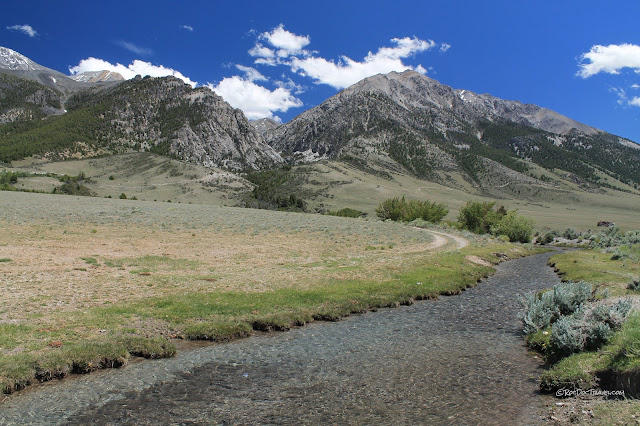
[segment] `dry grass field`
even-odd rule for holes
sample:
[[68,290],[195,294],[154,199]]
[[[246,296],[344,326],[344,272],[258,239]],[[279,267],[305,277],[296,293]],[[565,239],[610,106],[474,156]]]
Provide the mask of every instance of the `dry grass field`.
[[49,312],[71,311],[117,302],[185,292],[224,291],[258,292],[283,288],[308,289],[329,280],[368,278],[381,279],[391,270],[404,267],[429,249],[433,237],[426,232],[391,223],[344,219],[327,216],[191,205],[4,192],[0,194],[3,204],[0,240],[0,258],[11,259],[0,264],[0,273],[3,283],[0,301],[0,321],[19,321]]

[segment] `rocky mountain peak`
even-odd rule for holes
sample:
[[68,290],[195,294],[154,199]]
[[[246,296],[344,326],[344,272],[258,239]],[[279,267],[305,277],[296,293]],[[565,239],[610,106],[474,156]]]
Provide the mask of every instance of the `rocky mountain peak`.
[[531,104],[525,104],[516,100],[504,100],[488,94],[478,94],[468,90],[454,89],[415,71],[409,70],[400,73],[394,72],[387,74],[381,74],[367,78],[345,90],[345,94],[366,92],[383,94],[389,97],[395,102],[407,108],[435,108],[448,110],[469,120],[488,119],[492,120],[498,118],[504,119],[554,133],[563,134],[567,133],[574,129],[586,134],[597,134],[599,130],[569,118],[554,111]]
[[0,46],[0,68],[8,70],[17,71],[34,71],[44,68],[25,56],[11,49]]
[[70,77],[72,79],[79,82],[91,83],[104,82],[120,81],[124,81],[125,79],[122,75],[116,72],[105,70],[101,71],[89,71],[77,74]]
[[252,120],[250,122],[259,134],[264,135],[268,131],[276,128],[282,124],[270,118],[261,118],[263,119]]

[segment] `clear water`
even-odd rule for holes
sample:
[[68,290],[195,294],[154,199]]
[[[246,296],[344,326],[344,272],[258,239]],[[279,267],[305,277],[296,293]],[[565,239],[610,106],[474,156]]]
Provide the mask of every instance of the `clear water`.
[[226,344],[207,346],[183,352],[173,359],[133,363],[123,368],[50,383],[9,398],[0,405],[1,424],[238,424],[317,424],[321,423],[358,424],[479,424],[539,423],[540,401],[535,378],[539,375],[540,363],[525,348],[519,328],[517,295],[552,286],[560,280],[546,264],[549,253],[505,262],[492,277],[459,295],[351,317],[337,323],[316,323],[284,333],[265,334]]

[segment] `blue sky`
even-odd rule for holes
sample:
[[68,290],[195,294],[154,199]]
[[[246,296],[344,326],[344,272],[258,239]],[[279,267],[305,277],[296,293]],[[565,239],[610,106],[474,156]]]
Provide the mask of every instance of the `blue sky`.
[[344,1],[171,1],[53,2],[51,1],[4,2],[0,19],[0,45],[13,49],[41,64],[65,73],[108,66],[126,73],[178,73],[186,81],[212,87],[234,106],[242,108],[249,117],[269,116],[285,121],[316,105],[358,79],[371,73],[412,68],[453,87],[543,106],[600,129],[640,142],[640,33],[637,22],[640,15],[640,2],[633,0],[611,2],[593,1]]

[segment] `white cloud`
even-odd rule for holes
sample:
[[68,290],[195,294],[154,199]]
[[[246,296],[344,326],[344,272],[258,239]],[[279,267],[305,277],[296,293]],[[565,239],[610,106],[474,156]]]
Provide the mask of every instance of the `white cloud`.
[[444,53],[445,52],[451,48],[451,45],[447,43],[441,43],[440,48],[439,50]]
[[[346,87],[372,75],[412,69],[424,74],[428,71],[421,65],[414,67],[403,64],[403,60],[416,54],[437,47],[433,40],[422,40],[415,37],[395,38],[391,40],[392,47],[380,47],[376,53],[369,52],[365,58],[359,62],[342,55],[337,63],[318,56],[317,52],[304,49],[310,44],[310,37],[298,35],[284,29],[285,25],[281,24],[270,31],[259,34],[255,44],[247,53],[254,58],[254,64],[273,66],[285,66],[295,73],[312,78],[316,83],[330,85],[338,89]],[[244,75],[225,78],[215,86],[211,83],[207,85],[233,106],[242,109],[249,119],[268,118],[280,119],[273,114],[280,111],[285,113],[288,109],[303,106],[302,102],[294,96],[304,92],[305,87],[293,81],[283,73],[281,79],[272,81],[278,88],[271,90],[255,83],[269,80],[254,68],[235,65]],[[444,51],[451,46],[443,43],[439,48]],[[250,34],[258,34],[253,29]]]
[[428,70],[423,67],[422,65],[419,65],[413,69],[421,74],[426,75],[428,71]]
[[281,24],[271,31],[260,34],[259,38],[266,40],[269,44],[277,49],[275,53],[278,57],[283,58],[293,55],[304,53],[303,48],[311,42],[309,36],[299,36],[284,29],[284,25]]
[[7,26],[6,28],[10,30],[23,32],[23,33],[28,35],[30,37],[34,37],[38,34],[32,26],[26,24],[24,25],[19,25]]
[[632,84],[631,87],[633,89],[640,89],[640,85],[636,84]]
[[81,60],[77,66],[68,68],[72,75],[88,71],[98,71],[107,70],[119,73],[126,79],[130,79],[138,75],[156,77],[173,76],[182,80],[193,87],[197,86],[197,82],[191,80],[178,71],[159,65],[154,65],[148,62],[135,60],[127,66],[117,63],[115,65],[101,59],[91,57],[86,59]]
[[284,74],[283,73],[282,78],[286,80],[278,80],[273,82],[279,87],[286,89],[291,92],[295,94],[300,94],[305,92],[305,86],[297,84]]
[[604,46],[600,45],[596,45],[592,46],[591,50],[581,56],[581,60],[580,69],[577,74],[583,78],[587,78],[602,72],[613,74],[619,74],[620,70],[624,68],[632,68],[636,73],[640,73],[640,46],[626,43],[625,44]]
[[618,98],[617,102],[618,104],[623,106],[628,103],[627,101],[627,97],[626,92],[623,88],[617,87],[611,87],[610,90],[611,92],[615,93]]
[[138,55],[144,56],[148,56],[153,54],[153,50],[148,48],[141,47],[129,42],[123,41],[117,41],[116,44]]
[[216,87],[208,83],[208,87],[219,95],[235,108],[241,108],[248,119],[271,118],[280,121],[280,119],[273,113],[278,111],[285,112],[290,108],[303,106],[301,101],[293,96],[288,89],[280,87],[272,91],[256,84],[252,81],[238,76],[224,78]]
[[274,58],[275,56],[275,52],[271,49],[262,45],[263,44],[257,43],[256,44],[252,49],[250,49],[248,53],[252,56],[255,57]]
[[192,26],[188,25],[181,25],[180,28],[184,29],[190,32],[193,32],[194,30],[194,28]]
[[255,68],[243,66],[241,65],[235,65],[237,69],[245,73],[245,78],[250,81],[267,81],[268,79],[262,74],[257,70]]
[[[615,93],[618,99],[617,104],[623,107],[631,106],[635,106],[640,107],[640,97],[636,96],[631,98],[629,98],[625,89],[620,87],[611,87],[610,90],[611,92]],[[640,86],[634,83],[630,88],[635,89],[640,88]]]
[[436,44],[433,40],[421,40],[416,37],[411,38],[407,37],[401,39],[396,37],[390,41],[396,45],[392,47],[381,47],[375,54],[371,52],[359,63],[346,56],[342,56],[338,63],[319,57],[309,57],[302,59],[293,57],[289,63],[293,71],[305,76],[312,78],[319,84],[326,84],[338,89],[347,87],[367,77],[381,73],[388,73],[394,71],[400,72],[411,69],[417,70],[418,72],[425,73],[426,69],[420,65],[416,67],[406,65],[401,61],[416,54],[433,48]]

